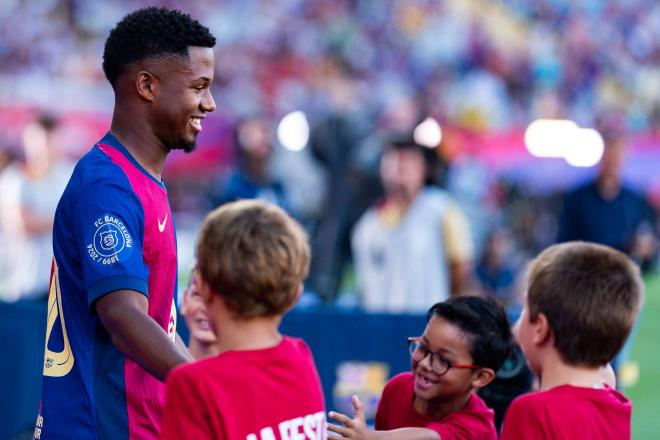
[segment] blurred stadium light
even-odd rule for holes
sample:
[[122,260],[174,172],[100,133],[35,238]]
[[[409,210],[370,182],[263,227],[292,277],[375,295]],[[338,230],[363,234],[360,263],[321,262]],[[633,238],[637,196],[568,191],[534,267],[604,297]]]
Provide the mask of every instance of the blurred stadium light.
[[434,148],[438,146],[442,139],[442,131],[441,127],[437,121],[431,117],[427,117],[424,121],[419,124],[414,130],[414,141],[421,145],[430,148]]
[[577,167],[590,167],[595,165],[599,162],[603,155],[604,149],[604,142],[602,137],[599,132],[594,129],[588,128],[579,128],[575,134],[575,140],[573,144],[569,144],[569,146],[566,150],[565,159],[568,164]]
[[532,122],[526,130],[524,137],[526,148],[533,156],[543,158],[563,158],[570,165],[576,167],[590,167],[596,165],[602,157],[604,149],[604,142],[599,132],[591,128],[580,128],[575,122],[567,120],[539,119]]
[[301,111],[294,111],[284,116],[280,122],[277,129],[277,136],[279,141],[283,147],[291,151],[300,151],[305,148],[309,140],[310,128],[305,114]]

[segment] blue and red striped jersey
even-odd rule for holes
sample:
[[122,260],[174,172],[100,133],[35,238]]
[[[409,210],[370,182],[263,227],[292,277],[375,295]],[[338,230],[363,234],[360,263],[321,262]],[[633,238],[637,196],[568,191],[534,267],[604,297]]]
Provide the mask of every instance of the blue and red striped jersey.
[[42,401],[33,437],[49,439],[135,439],[156,438],[163,409],[165,385],[116,349],[94,309],[94,302],[102,296],[121,289],[135,290],[148,297],[148,314],[174,339],[176,334],[176,312],[174,306],[177,272],[177,261],[175,232],[165,186],[142,168],[114,136],[109,132],[78,163],[58,205],[55,216],[53,245],[54,255],[48,304],[48,315],[44,362]]

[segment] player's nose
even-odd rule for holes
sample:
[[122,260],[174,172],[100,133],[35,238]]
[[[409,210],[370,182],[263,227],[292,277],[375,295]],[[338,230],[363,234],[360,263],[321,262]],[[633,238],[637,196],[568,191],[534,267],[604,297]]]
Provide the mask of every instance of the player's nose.
[[216,107],[216,104],[211,92],[210,89],[207,89],[207,92],[203,98],[200,104],[201,109],[206,112],[211,112],[215,111]]

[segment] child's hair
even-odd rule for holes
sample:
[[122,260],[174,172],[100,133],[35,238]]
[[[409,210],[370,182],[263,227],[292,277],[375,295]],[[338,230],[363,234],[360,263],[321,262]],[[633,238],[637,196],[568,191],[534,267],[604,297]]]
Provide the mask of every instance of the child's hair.
[[299,287],[309,268],[310,252],[307,235],[299,224],[278,207],[258,201],[245,200],[226,204],[216,209],[207,216],[201,228],[197,245],[197,263],[200,276],[225,302],[232,311],[242,318],[281,315],[295,302]]
[[497,372],[513,348],[513,340],[510,323],[504,310],[494,299],[474,296],[462,296],[448,299],[431,307],[427,314],[427,321],[435,316],[441,317],[458,328],[469,338],[469,352],[473,359],[473,364],[492,369]]
[[555,345],[563,360],[570,365],[592,367],[598,367],[609,363],[621,348],[629,334],[639,309],[643,294],[643,285],[638,267],[623,253],[606,246],[582,242],[571,242],[550,246],[531,262],[528,271],[527,303],[530,321],[534,321],[540,312],[544,314],[554,335]]

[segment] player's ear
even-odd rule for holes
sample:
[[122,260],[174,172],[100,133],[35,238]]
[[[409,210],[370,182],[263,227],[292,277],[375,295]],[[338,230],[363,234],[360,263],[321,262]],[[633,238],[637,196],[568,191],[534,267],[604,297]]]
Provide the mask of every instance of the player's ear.
[[477,370],[472,382],[472,387],[476,389],[482,388],[492,382],[495,378],[496,374],[494,370],[490,368],[481,368]]
[[140,97],[145,100],[151,102],[155,100],[157,90],[158,86],[158,80],[155,75],[150,72],[145,70],[140,70],[137,74],[135,82],[137,92]]

